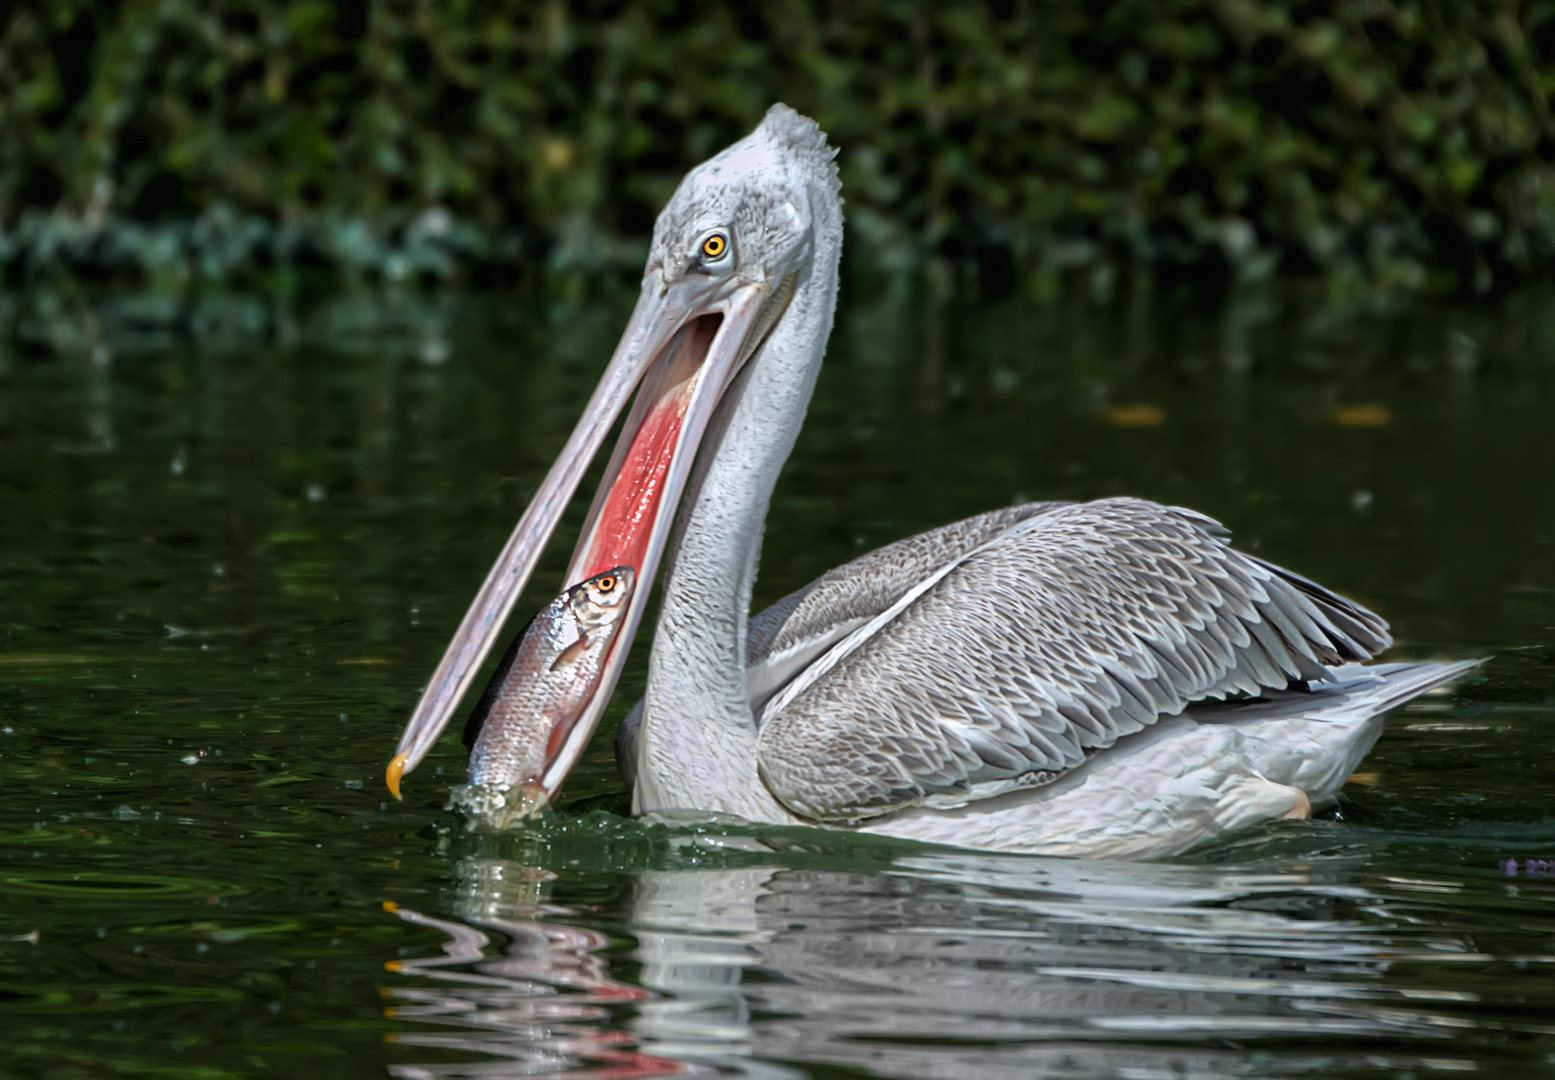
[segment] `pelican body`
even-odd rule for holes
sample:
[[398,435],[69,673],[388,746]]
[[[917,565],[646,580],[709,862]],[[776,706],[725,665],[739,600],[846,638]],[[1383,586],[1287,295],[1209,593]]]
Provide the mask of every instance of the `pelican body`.
[[645,696],[623,725],[617,759],[631,781],[636,814],[718,813],[757,822],[849,828],[984,849],[1130,857],[1162,856],[1255,821],[1303,814],[1331,799],[1380,732],[1381,712],[1462,674],[1464,664],[1363,665],[1392,643],[1382,618],[1314,582],[1231,547],[1218,523],[1196,512],[1135,499],[1033,504],[995,511],[897,542],[832,571],[753,618],[748,611],[769,497],[802,423],[833,323],[843,229],[836,155],[813,122],[777,104],[753,133],[687,174],[658,219],[636,309],[585,413],[482,587],[412,718],[387,775],[392,791],[428,750],[464,694],[604,436],[637,391],[569,566],[570,582],[625,564],[640,575],[589,701],[561,744],[551,748],[540,784],[549,798],[577,761],[613,689],[661,560],[667,565]]

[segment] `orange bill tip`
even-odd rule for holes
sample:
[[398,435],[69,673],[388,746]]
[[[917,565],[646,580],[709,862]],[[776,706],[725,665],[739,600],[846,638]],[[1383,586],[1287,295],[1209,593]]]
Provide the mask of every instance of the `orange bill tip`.
[[400,785],[400,780],[405,769],[408,758],[407,754],[401,753],[392,760],[386,770],[386,784],[390,792],[396,800],[401,800]]
[[389,900],[382,901],[382,910],[388,913],[397,913],[399,909],[396,903]]

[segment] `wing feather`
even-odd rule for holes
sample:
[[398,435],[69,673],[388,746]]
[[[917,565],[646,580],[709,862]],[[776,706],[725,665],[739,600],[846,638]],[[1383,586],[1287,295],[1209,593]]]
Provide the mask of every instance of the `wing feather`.
[[[785,608],[782,625],[760,631],[775,646],[787,630],[848,623],[813,664],[793,674],[762,713],[758,744],[759,772],[774,795],[797,814],[824,820],[858,820],[916,804],[949,806],[1054,778],[1112,742],[1206,698],[1284,689],[1293,682],[1328,678],[1327,666],[1368,659],[1391,643],[1381,618],[1306,579],[1231,548],[1219,523],[1194,512],[1132,499],[1111,499],[1085,504],[1042,504],[1035,512],[973,518],[950,544],[944,530],[882,550],[909,549],[942,557],[937,566],[912,568],[929,587],[916,596],[903,571],[884,589],[849,577],[873,572],[868,556],[827,576]],[[894,599],[875,598],[869,613],[834,601],[869,590],[894,593]]]
[[886,610],[927,577],[1019,523],[1067,504],[1046,501],[1006,508],[957,522],[884,546],[831,571],[751,618],[747,630],[747,676],[753,708],[757,713],[797,674],[809,667],[832,646]]

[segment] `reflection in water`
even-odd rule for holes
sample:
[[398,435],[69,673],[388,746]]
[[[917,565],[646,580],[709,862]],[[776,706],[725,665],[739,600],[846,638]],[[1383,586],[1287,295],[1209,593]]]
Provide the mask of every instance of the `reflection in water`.
[[[811,1061],[894,1077],[1298,1075],[1320,1070],[1474,1069],[1446,1040],[1476,1026],[1474,993],[1412,985],[1397,969],[1428,972],[1477,955],[1468,943],[1412,923],[1378,890],[1323,883],[1304,874],[937,853],[900,858],[886,874],[785,868],[775,851],[770,865],[724,869],[650,870],[636,874],[620,929],[636,938],[636,950],[609,958],[607,934],[575,925],[591,916],[544,903],[552,875],[499,859],[469,858],[460,863],[459,922],[398,910],[400,917],[449,935],[443,956],[389,965],[410,980],[391,988],[395,1018],[437,1024],[443,1031],[400,1035],[400,1044],[481,1054],[478,1064],[395,1065],[400,1077],[567,1075],[617,1078],[712,1072],[795,1077]],[[610,977],[609,966],[636,961],[632,986]]]
[[[605,1004],[642,1001],[649,992],[611,979],[600,952],[610,941],[597,931],[541,920],[543,916],[572,915],[567,909],[538,904],[539,885],[553,875],[497,860],[471,860],[465,865],[470,901],[464,913],[469,924],[438,919],[388,904],[384,906],[406,921],[448,934],[443,956],[389,963],[389,970],[436,981],[435,987],[395,987],[391,994],[402,1003],[386,1011],[396,1019],[434,1022],[455,1031],[398,1035],[399,1043],[496,1057],[473,1064],[393,1065],[390,1074],[403,1078],[533,1076],[562,1072],[595,1080],[623,1080],[686,1074],[686,1065],[632,1050],[632,1036],[611,1028]],[[493,934],[506,940],[499,957],[487,956]]]

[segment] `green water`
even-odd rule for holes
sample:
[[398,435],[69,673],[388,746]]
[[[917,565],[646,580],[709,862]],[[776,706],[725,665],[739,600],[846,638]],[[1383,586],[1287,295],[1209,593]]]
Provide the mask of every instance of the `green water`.
[[[6,303],[0,373],[0,1076],[48,1077],[664,1075],[721,1069],[758,1076],[1018,1077],[1555,1074],[1555,321],[1542,297],[1481,311],[1236,305],[1214,316],[1159,301],[1106,309],[844,305],[810,418],[774,501],[757,600],[766,603],[869,546],[1013,500],[1136,494],[1212,513],[1246,546],[1364,600],[1392,620],[1402,657],[1495,656],[1479,678],[1397,713],[1337,813],[1264,827],[1167,865],[981,856],[802,831],[650,827],[631,822],[605,739],[593,747],[559,814],[520,834],[472,837],[441,805],[464,765],[451,736],[390,802],[380,779],[408,712],[477,584],[576,417],[626,317],[623,303],[561,309],[497,299],[384,297],[285,307],[244,299],[208,302],[173,325],[146,303],[52,312]],[[548,556],[524,611],[557,585],[570,537]],[[640,642],[611,717],[640,692],[647,640]]]

